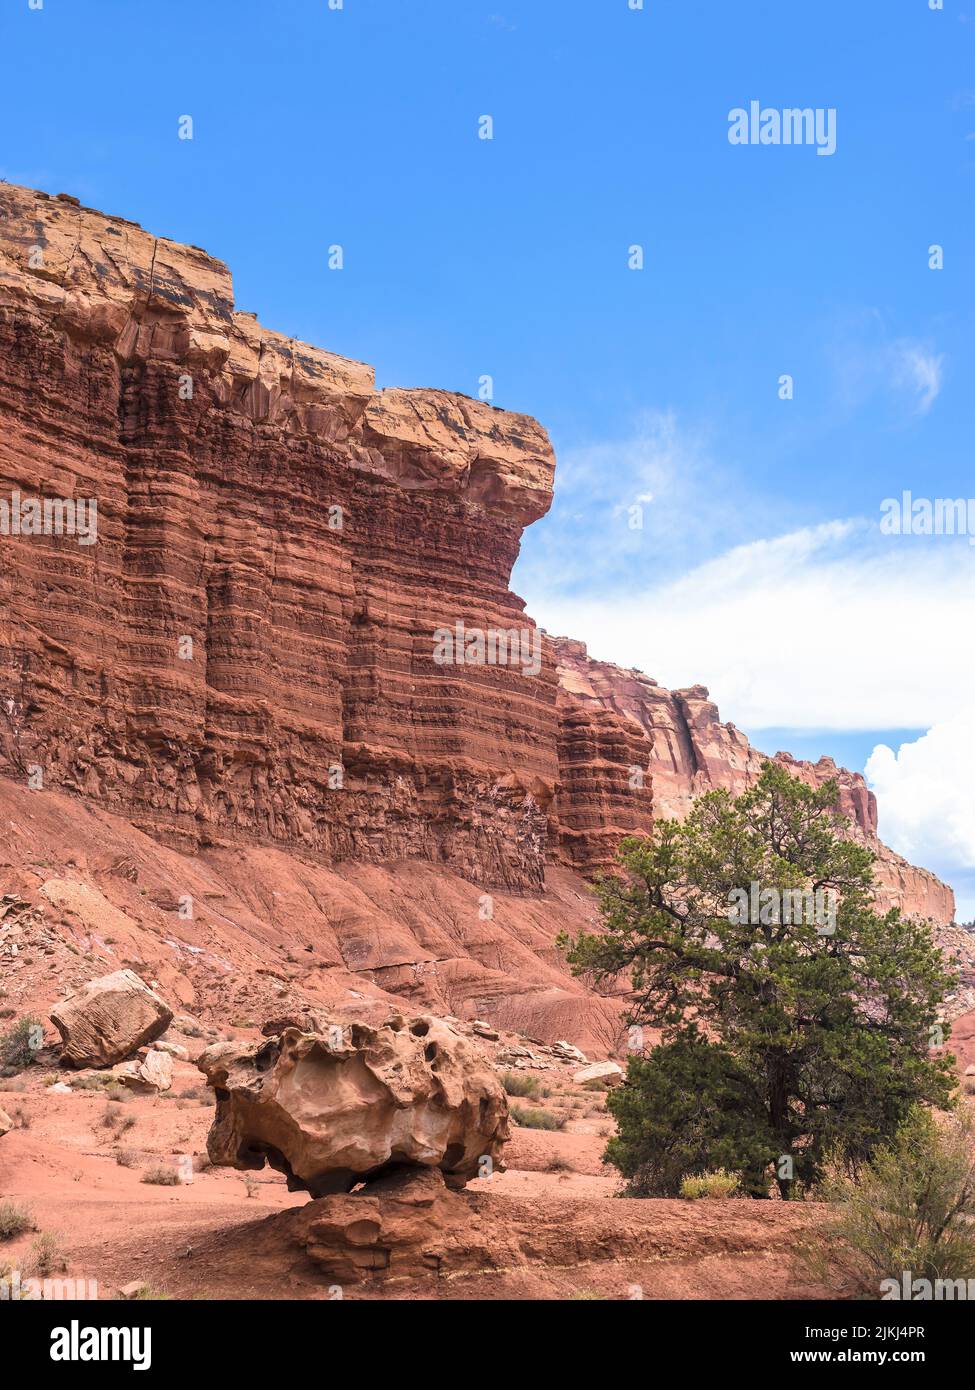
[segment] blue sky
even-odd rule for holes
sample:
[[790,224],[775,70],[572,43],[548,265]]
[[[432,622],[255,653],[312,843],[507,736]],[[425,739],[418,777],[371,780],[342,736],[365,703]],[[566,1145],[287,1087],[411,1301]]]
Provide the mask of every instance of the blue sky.
[[[878,536],[879,503],[907,488],[927,498],[973,496],[972,188],[975,171],[975,0],[931,10],[927,0],[744,0],[646,0],[642,11],[621,0],[350,0],[208,1],[94,0],[5,0],[0,8],[2,177],[61,192],[222,256],[234,270],[238,305],[277,329],[375,364],[379,384],[435,385],[476,395],[482,375],[493,377],[495,404],[535,414],[549,429],[561,460],[553,512],[527,533],[514,584],[546,627],[586,639],[595,655],[639,666],[670,686],[704,681],[723,710],[764,748],[835,757],[860,770],[878,743],[892,750],[874,769],[887,838],[955,881],[975,917],[975,808],[948,781],[975,784],[971,624],[975,551],[964,539]],[[812,146],[732,146],[727,113],[755,99],[765,107],[836,108],[836,154],[823,158]],[[328,246],[343,245],[345,269],[327,270]],[[628,247],[644,247],[644,270],[628,269]],[[478,118],[493,116],[494,139],[478,140]],[[930,245],[944,246],[944,270],[929,269]],[[794,400],[778,398],[781,374],[794,377]],[[179,117],[189,114],[195,138],[177,139]]]

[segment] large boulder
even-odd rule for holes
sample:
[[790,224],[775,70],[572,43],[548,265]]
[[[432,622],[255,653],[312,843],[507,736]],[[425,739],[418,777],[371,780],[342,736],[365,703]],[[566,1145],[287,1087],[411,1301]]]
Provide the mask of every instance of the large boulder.
[[89,982],[50,1011],[50,1017],[62,1036],[62,1061],[80,1067],[88,1066],[103,1067],[119,1062],[164,1033],[174,1016],[168,1005],[133,972],[125,969]]
[[292,1027],[255,1048],[221,1043],[205,1050],[197,1063],[217,1093],[215,1118],[208,1137],[208,1152],[213,1164],[260,1170],[266,1163],[287,1174],[289,1187],[319,1196],[348,1191],[357,1183],[409,1165],[441,1169],[447,1186],[460,1189],[471,1179],[502,1169],[501,1150],[509,1136],[507,1099],[493,1066],[478,1043],[441,1019],[425,1016],[408,1019],[396,1015],[378,1028],[361,1024],[334,1025],[311,1034]]
[[14,1128],[14,1122],[6,1113],[3,1109],[0,1109],[0,1139]]

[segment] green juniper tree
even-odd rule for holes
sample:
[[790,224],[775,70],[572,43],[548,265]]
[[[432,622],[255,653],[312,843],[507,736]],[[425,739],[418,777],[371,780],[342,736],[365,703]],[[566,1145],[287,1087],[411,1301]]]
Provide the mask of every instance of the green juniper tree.
[[598,884],[603,930],[563,942],[574,970],[604,981],[629,970],[634,990],[629,1022],[662,1030],[660,1045],[629,1062],[626,1080],[607,1100],[619,1128],[605,1155],[642,1195],[676,1196],[684,1177],[721,1167],[738,1174],[742,1192],[767,1197],[772,1176],[788,1198],[821,1179],[826,1152],[837,1154],[854,1170],[894,1135],[914,1104],[949,1105],[954,1084],[950,1058],[929,1052],[939,1037],[940,1006],[953,980],[926,924],[875,910],[871,850],[845,835],[845,822],[836,814],[837,784],[813,789],[768,762],[755,786],[737,799],[720,790],[699,798],[686,820],[658,822],[650,839],[625,839],[618,854],[625,873]]

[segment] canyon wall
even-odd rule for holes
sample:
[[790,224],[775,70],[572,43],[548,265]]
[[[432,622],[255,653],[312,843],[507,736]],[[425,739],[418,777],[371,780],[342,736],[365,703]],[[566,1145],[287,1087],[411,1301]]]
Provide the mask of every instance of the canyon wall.
[[[542,636],[508,586],[522,531],[551,504],[555,460],[546,433],[531,419],[438,390],[376,390],[372,369],[267,330],[234,307],[230,274],[222,262],[68,199],[0,185],[0,497],[97,499],[97,543],[63,535],[0,536],[0,774],[81,796],[190,856],[243,845],[275,847],[329,866],[428,862],[471,884],[528,895],[545,891],[547,867],[589,873],[609,864],[621,834],[648,830],[654,816],[684,814],[693,797],[716,785],[740,792],[756,776],[762,757],[733,725],[722,724],[703,686],[670,693],[645,676],[590,660],[581,644]],[[909,910],[950,921],[951,890],[879,845],[874,800],[860,777],[832,765],[789,762],[796,774],[814,782],[838,776],[841,808],[878,852],[885,893]],[[518,634],[518,656],[471,663],[479,633]]]
[[929,871],[910,865],[877,837],[877,802],[861,774],[840,768],[827,756],[815,763],[797,760],[785,751],[771,755],[758,751],[734,724],[720,722],[717,708],[702,685],[671,692],[641,672],[590,659],[583,643],[557,637],[552,644],[559,672],[560,773],[562,786],[556,804],[558,853],[561,861],[587,873],[608,867],[621,835],[646,833],[654,818],[683,818],[696,796],[719,787],[738,795],[755,781],[767,756],[813,787],[832,779],[838,783],[837,810],[848,819],[853,833],[875,852],[879,902],[948,924],[954,917],[953,891]]
[[537,891],[543,885],[547,810],[557,778],[554,666],[527,677],[518,666],[436,664],[434,634],[442,626],[534,630],[507,584],[523,528],[550,504],[555,461],[546,434],[533,420],[439,391],[375,391],[372,369],[262,329],[251,316],[234,311],[230,274],[219,260],[67,201],[4,185],[0,195],[0,494],[97,499],[98,544],[44,536],[4,538],[0,599],[0,750],[13,770],[42,767],[44,784],[92,797],[168,843],[190,849],[242,837],[302,848],[330,862],[427,858],[481,882]]

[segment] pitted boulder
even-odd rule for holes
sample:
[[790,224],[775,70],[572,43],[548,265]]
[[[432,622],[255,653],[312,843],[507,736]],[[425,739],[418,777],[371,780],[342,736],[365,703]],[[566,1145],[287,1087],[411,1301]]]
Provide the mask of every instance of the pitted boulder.
[[166,1031],[174,1016],[168,1005],[133,972],[126,969],[91,981],[51,1010],[49,1015],[62,1037],[62,1061],[78,1067],[106,1067],[129,1057],[140,1047],[152,1041]]
[[198,1064],[216,1093],[216,1114],[207,1142],[212,1163],[243,1169],[261,1169],[266,1163],[287,1174],[289,1188],[308,1190],[314,1197],[351,1190],[355,1185],[405,1167],[437,1168],[449,1188],[461,1188],[470,1180],[504,1168],[500,1153],[509,1136],[507,1097],[482,1046],[441,1019],[426,1015],[407,1019],[397,1015],[378,1027],[337,1023],[313,1034],[290,1028],[254,1049],[219,1044],[201,1054]]

